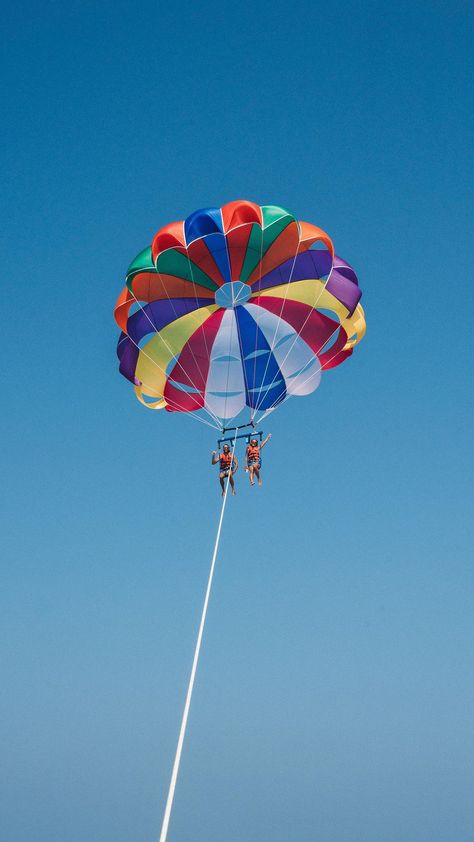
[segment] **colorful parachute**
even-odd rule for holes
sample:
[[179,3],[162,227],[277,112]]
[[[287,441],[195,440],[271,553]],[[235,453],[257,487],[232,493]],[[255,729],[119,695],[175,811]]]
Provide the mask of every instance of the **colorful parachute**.
[[279,206],[261,206],[245,201],[236,201],[219,208],[208,208],[194,212],[184,221],[168,224],[155,235],[151,246],[139,253],[128,269],[126,285],[116,304],[115,317],[122,332],[118,342],[119,371],[134,385],[137,398],[149,408],[179,412],[206,413],[217,428],[229,424],[233,419],[257,421],[291,396],[309,394],[319,386],[321,372],[345,361],[365,332],[364,312],[359,303],[361,295],[354,269],[334,254],[333,244],[324,230],[300,221]]

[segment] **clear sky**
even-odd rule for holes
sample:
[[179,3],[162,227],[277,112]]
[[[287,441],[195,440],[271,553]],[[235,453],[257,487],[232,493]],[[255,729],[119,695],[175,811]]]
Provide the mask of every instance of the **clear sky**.
[[251,489],[237,473],[238,497],[229,504],[169,838],[171,842],[469,842],[474,838],[472,708],[473,587],[469,508],[472,503],[469,334],[466,316],[472,312],[472,158],[472,5],[467,2],[335,3],[45,2],[4,9],[2,145],[3,246],[2,531],[2,838],[7,842],[147,842],[158,837],[220,503],[216,470],[210,468],[213,432],[180,416],[145,411],[117,370],[113,308],[128,264],[161,226],[201,208],[243,198],[284,207],[329,232],[338,253],[357,268],[369,332],[350,360],[327,374],[315,395],[287,402],[269,421],[263,489]]

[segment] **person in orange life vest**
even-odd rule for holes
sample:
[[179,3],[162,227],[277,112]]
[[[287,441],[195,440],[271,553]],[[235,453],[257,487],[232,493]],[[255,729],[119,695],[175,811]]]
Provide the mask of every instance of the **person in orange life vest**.
[[232,490],[232,493],[235,497],[236,493],[233,476],[238,468],[238,461],[236,457],[232,455],[230,448],[228,444],[224,444],[223,451],[219,456],[213,450],[212,457],[212,465],[220,463],[220,469],[219,478],[223,497],[225,493],[225,480],[228,476]]
[[253,438],[247,447],[245,457],[245,472],[249,471],[250,484],[254,486],[254,477],[257,478],[259,486],[263,485],[260,475],[261,464],[260,451],[271,438],[271,434],[269,434],[260,446],[257,439]]

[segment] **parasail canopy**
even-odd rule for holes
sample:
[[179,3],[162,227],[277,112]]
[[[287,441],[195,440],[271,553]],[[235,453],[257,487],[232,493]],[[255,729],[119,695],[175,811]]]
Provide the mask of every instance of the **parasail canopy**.
[[218,208],[208,208],[194,212],[186,220],[165,225],[129,266],[124,287],[115,307],[115,317],[121,331],[117,350],[121,372],[134,386],[137,397],[146,407],[201,416],[219,429],[236,419],[257,422],[289,397],[309,394],[319,386],[322,371],[335,367],[348,358],[366,330],[357,277],[351,266],[335,254],[332,242],[326,233],[310,223],[300,222],[284,208],[237,201]]

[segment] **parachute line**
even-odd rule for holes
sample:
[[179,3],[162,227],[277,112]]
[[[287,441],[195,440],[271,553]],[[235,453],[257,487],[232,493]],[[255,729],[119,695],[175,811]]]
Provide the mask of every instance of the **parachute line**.
[[[172,350],[167,342],[163,338],[153,322],[150,318],[146,310],[136,296],[132,289],[130,292],[155,332],[167,349],[172,353]],[[219,420],[212,411],[205,407],[203,407],[204,411],[212,418],[217,428],[221,427],[220,426]],[[150,355],[146,354],[143,349],[140,349],[142,353],[155,364],[157,368],[163,372],[163,370]],[[178,364],[184,375],[187,375],[179,361],[179,354],[173,354],[172,360],[176,359],[176,363]],[[173,302],[172,301],[167,292],[168,299],[170,302],[177,318],[178,318]],[[200,390],[195,386],[194,381],[191,380],[192,385],[198,393]],[[129,336],[131,340],[136,347],[140,346]],[[196,359],[195,361],[200,372],[201,370]],[[171,404],[171,403],[167,398],[167,402]],[[180,405],[176,402],[175,402],[178,407]],[[195,356],[193,352],[193,357],[195,360]]]
[[[292,281],[293,274],[300,249],[302,241],[300,228],[298,228],[298,244],[291,268],[288,282],[285,290],[285,294],[281,306],[277,324],[275,329],[265,370],[262,381],[262,386],[268,369],[269,362],[274,350],[276,338],[278,333],[279,326],[282,320],[282,316],[289,290],[289,286]],[[259,392],[253,413],[253,419],[254,419],[265,396],[265,392],[261,397]],[[268,390],[270,390],[274,384],[273,382],[268,386]],[[289,351],[283,360],[286,361]],[[294,344],[295,340],[293,342],[290,351]]]
[[[193,412],[194,413],[186,413],[190,418],[201,423],[205,424],[213,429],[220,430],[222,425],[210,422]],[[141,353],[148,359],[164,374],[167,374],[160,365],[149,355],[142,349]],[[171,406],[176,406],[176,411],[183,411],[183,406],[167,397],[166,402]],[[126,336],[133,344],[137,349],[139,346],[127,333]],[[155,388],[144,382],[142,383],[150,392]],[[206,410],[211,417],[213,417],[208,410]]]
[[[196,289],[196,285],[194,277],[193,266],[193,261],[190,259],[188,249],[189,243],[186,248],[186,252],[188,259],[191,276],[192,283],[193,285],[196,302],[198,306],[198,297]],[[208,359],[211,357],[207,342],[206,334],[203,327],[202,323],[200,327],[204,341],[204,342]],[[202,377],[202,372],[193,350],[191,348],[191,352],[193,357]],[[206,406],[206,411],[212,416],[213,416],[216,422],[218,421],[217,416],[210,410]]]
[[[298,250],[294,260],[290,276],[290,280],[286,288],[278,319],[278,323],[274,335],[270,351],[273,352],[279,324],[282,320],[283,313],[288,294],[288,290],[301,243],[301,238],[298,245]],[[296,332],[292,342],[286,353],[285,357],[281,363],[281,367],[286,362],[299,336],[309,320],[312,311],[310,310],[307,315],[300,330]],[[332,258],[331,267],[327,278],[319,292],[312,306],[312,310],[316,309],[317,304],[324,292],[331,277],[334,265],[334,258]],[[334,336],[342,324],[341,321],[336,327],[329,338],[319,347],[318,355]],[[255,410],[257,412],[262,402],[260,400]],[[309,378],[307,378],[306,383]],[[270,384],[270,389],[272,384]]]
[[[345,323],[350,318],[349,314],[343,319],[342,319],[328,339],[321,345],[316,354],[317,358],[319,359],[318,354],[322,352],[322,349],[328,345],[337,332]],[[275,406],[271,406],[257,419],[256,423],[259,424],[266,418],[269,413],[275,409]],[[311,373],[303,382],[300,386],[302,389],[308,381],[318,373],[322,371],[321,362],[318,371]],[[337,352],[326,361],[325,366],[329,363],[337,356],[339,352]],[[287,395],[282,403],[285,403],[292,395]],[[305,322],[306,325],[307,318]]]
[[[205,624],[219,546],[229,486],[230,476],[230,471],[226,482],[211,563],[195,648],[182,719],[166,804],[163,819],[159,842],[166,842],[176,786],[189,713]],[[236,430],[232,451],[232,459],[234,455],[238,430]]]
[[[263,268],[262,264],[263,256],[263,219],[262,221],[262,225],[260,243],[259,277],[258,281],[259,285],[261,281]],[[254,342],[256,346],[259,329],[259,317],[260,313],[257,313],[255,336]],[[255,417],[256,412],[256,408],[252,405],[250,412],[250,421],[253,422]],[[254,360],[253,383],[255,383],[256,373],[256,368],[257,360],[255,356]],[[270,358],[270,354],[267,361],[267,366]]]

